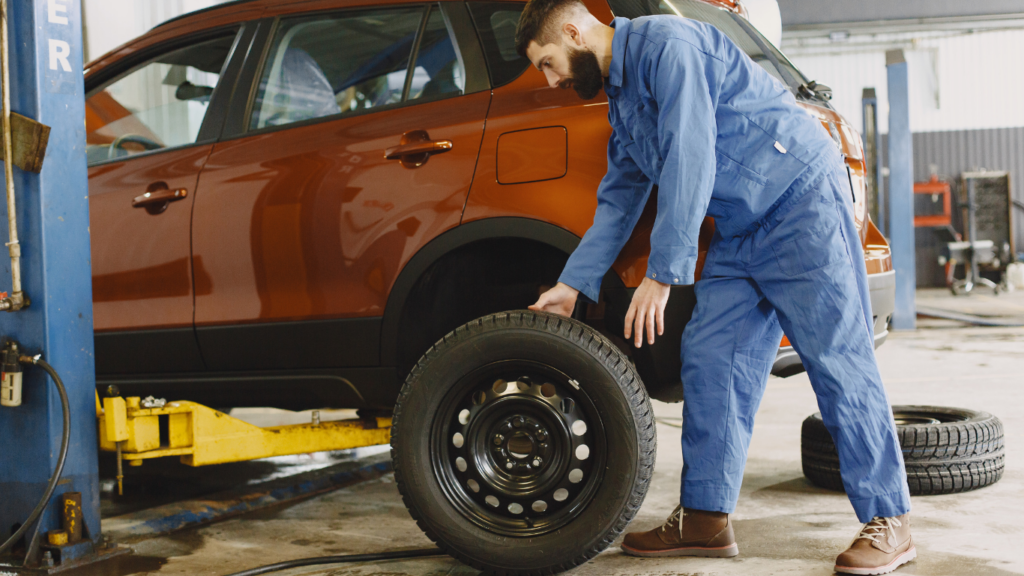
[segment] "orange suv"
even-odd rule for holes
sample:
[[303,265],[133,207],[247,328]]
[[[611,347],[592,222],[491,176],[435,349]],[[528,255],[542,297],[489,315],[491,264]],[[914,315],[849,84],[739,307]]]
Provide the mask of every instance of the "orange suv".
[[[621,339],[624,311],[644,275],[656,203],[653,199],[606,278],[599,303],[578,305],[571,320],[522,310],[552,284],[592,220],[610,131],[605,100],[581,101],[573,91],[551,90],[513,47],[522,2],[371,0],[239,0],[171,20],[86,66],[86,95],[97,385],[117,384],[125,394],[182,397],[215,406],[342,407],[393,415],[393,460],[403,498],[426,532],[449,552],[472,565],[501,573],[550,573],[582,563],[605,548],[631,519],[646,492],[655,453],[649,398],[681,401],[679,343],[694,305],[693,287],[674,287],[666,313],[667,333],[654,344],[634,350]],[[866,216],[863,153],[857,132],[827,104],[828,89],[810,82],[745,20],[742,7],[727,0],[586,0],[590,12],[607,22],[614,16],[677,14],[715,24],[792,92],[819,119],[846,155],[854,211],[864,244],[876,324],[876,345],[884,341],[893,304],[894,284],[888,245]],[[800,360],[784,339],[773,372],[784,376],[802,371]],[[703,256],[715,224],[708,218],[700,236]]]

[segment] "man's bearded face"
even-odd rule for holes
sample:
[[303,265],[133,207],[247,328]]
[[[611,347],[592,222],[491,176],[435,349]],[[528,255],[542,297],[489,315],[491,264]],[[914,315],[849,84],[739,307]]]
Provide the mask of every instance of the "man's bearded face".
[[595,53],[590,50],[566,47],[571,78],[563,81],[559,84],[562,89],[572,87],[582,99],[587,100],[593,99],[603,87],[603,76]]

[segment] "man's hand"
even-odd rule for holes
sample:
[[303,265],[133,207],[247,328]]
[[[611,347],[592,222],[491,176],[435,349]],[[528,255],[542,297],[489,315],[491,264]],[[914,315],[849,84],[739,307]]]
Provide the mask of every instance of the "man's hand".
[[541,294],[537,302],[529,307],[529,310],[549,312],[569,317],[574,309],[579,291],[563,283],[559,282],[552,288]]
[[641,346],[643,339],[644,328],[646,325],[648,336],[648,343],[653,344],[655,340],[655,328],[659,336],[664,334],[664,310],[670,294],[670,285],[645,277],[635,292],[625,318],[624,336],[627,341],[635,334],[634,343],[637,348]]

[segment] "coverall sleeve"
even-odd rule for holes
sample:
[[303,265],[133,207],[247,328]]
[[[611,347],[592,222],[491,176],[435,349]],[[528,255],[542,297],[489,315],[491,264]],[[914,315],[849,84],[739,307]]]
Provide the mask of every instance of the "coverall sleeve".
[[614,132],[608,141],[608,169],[597,190],[598,204],[592,225],[570,257],[558,281],[577,289],[588,301],[597,302],[602,279],[628,239],[641,214],[652,187],[651,183],[627,152]]
[[659,182],[657,215],[651,235],[651,249],[646,277],[668,284],[693,284],[697,257],[699,230],[708,208],[716,175],[715,145],[717,136],[715,109],[711,92],[713,68],[722,63],[685,41],[671,38],[652,54],[649,61],[649,86],[658,106],[658,141],[663,164]]

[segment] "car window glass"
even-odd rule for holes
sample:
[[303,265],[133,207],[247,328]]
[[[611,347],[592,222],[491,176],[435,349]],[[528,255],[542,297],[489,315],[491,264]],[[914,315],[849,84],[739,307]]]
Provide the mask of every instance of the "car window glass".
[[713,25],[730,38],[742,50],[758,64],[786,86],[791,86],[754,39],[750,37],[741,25],[733,19],[733,15],[728,11],[697,0],[610,0],[609,4],[616,16],[631,18],[650,15],[664,14],[681,16]]
[[[296,18],[282,21],[277,28],[252,108],[250,128],[257,129],[339,114],[356,112],[402,102],[406,87],[408,69],[425,8],[415,7]],[[424,57],[409,87],[415,97],[461,92],[465,76],[441,14],[437,10],[437,18],[429,21]]]
[[792,64],[784,54],[780,51],[751,24],[745,20],[742,20],[740,16],[734,16],[734,18],[739,19],[744,28],[751,34],[756,36],[775,58],[779,67],[783,68],[792,78],[798,84],[804,84],[808,82],[807,78]]
[[140,66],[90,96],[86,101],[86,147],[89,164],[153,150],[190,144],[195,142],[225,61],[233,43],[234,35],[198,43],[166,53]]
[[529,60],[518,55],[515,48],[515,33],[517,24],[525,4],[506,2],[470,2],[468,4],[476,27],[483,45],[485,58],[493,87],[504,85],[521,75],[530,65]]
[[436,6],[431,9],[425,29],[416,54],[415,64],[408,97],[409,100],[435,98],[442,95],[458,95],[463,93],[465,88],[465,69],[459,57],[450,27],[440,9]]

